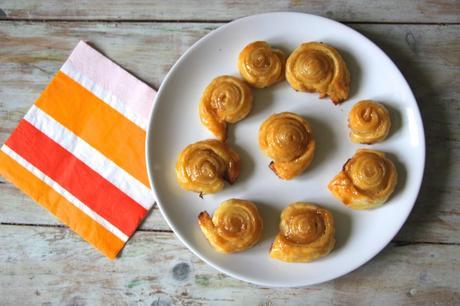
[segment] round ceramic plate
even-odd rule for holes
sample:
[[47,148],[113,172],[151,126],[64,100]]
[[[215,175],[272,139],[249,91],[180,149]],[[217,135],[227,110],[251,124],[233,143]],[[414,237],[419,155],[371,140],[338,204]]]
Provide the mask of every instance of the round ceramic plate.
[[[233,277],[264,286],[305,286],[330,280],[350,272],[368,261],[387,245],[404,223],[415,202],[422,180],[425,155],[424,131],[418,107],[408,84],[394,63],[374,44],[362,35],[343,24],[321,17],[297,13],[270,13],[242,18],[219,28],[198,41],[177,61],[164,80],[158,92],[147,136],[147,166],[151,184],[161,212],[180,240],[194,253],[213,267]],[[234,185],[226,185],[223,191],[200,198],[198,194],[181,190],[175,180],[175,165],[178,154],[188,145],[197,141],[214,137],[201,125],[198,113],[198,106],[202,92],[212,79],[220,75],[239,75],[236,65],[239,53],[245,45],[256,40],[264,40],[290,54],[301,42],[316,41],[324,42],[337,48],[343,56],[350,70],[352,81],[350,99],[337,107],[328,99],[319,99],[318,94],[295,92],[286,81],[266,89],[254,90],[254,108],[246,119],[230,127],[228,142],[242,157],[242,174]],[[303,201],[319,204],[332,212],[336,221],[336,247],[329,255],[311,263],[286,263],[269,258],[268,251],[278,230],[280,213],[290,202]],[[389,201],[381,207],[370,211],[355,211],[344,206],[331,195],[327,188],[328,182],[341,170],[342,166],[360,146],[388,152],[391,159],[396,163],[399,176],[397,188]],[[317,142],[315,157],[310,167],[301,175],[290,181],[280,180],[268,167],[270,160],[260,152],[258,144],[258,128],[271,114],[284,111],[294,112],[303,116],[311,123]],[[251,249],[237,254],[226,255],[215,252],[204,237],[197,223],[198,213],[206,209],[211,215],[221,202],[231,198],[247,199],[256,202],[264,221],[262,240]],[[348,140],[347,114],[353,104],[362,99],[373,99],[386,105],[391,113],[392,127],[389,137],[384,142],[370,146],[353,144]]]

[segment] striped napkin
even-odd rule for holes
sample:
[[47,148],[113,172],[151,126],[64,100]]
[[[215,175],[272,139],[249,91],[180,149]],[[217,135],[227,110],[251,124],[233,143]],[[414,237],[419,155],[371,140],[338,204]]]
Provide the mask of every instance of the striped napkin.
[[0,174],[48,210],[110,259],[115,258],[138,226],[154,203],[146,171],[145,158],[145,145],[146,129],[155,94],[155,91],[85,43],[81,41],[41,95],[24,117],[2,147],[0,153]]

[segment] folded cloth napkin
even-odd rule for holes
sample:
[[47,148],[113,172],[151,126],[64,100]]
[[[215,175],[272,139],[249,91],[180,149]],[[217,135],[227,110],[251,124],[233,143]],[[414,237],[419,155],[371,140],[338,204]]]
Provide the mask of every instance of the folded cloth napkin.
[[81,41],[41,95],[24,117],[2,147],[0,153],[0,174],[48,210],[110,259],[115,258],[146,215],[154,202],[146,172],[145,157],[145,141],[148,118],[154,101],[155,91],[85,43]]

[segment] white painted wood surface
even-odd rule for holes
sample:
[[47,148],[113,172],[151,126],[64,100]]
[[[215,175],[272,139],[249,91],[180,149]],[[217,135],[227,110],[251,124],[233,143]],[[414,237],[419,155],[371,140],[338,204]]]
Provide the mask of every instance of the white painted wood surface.
[[[456,232],[460,227],[457,204],[454,200],[460,198],[459,182],[460,170],[459,157],[459,145],[458,120],[460,113],[458,106],[459,91],[455,85],[459,75],[459,55],[460,25],[443,26],[425,25],[354,25],[353,27],[366,35],[382,47],[400,67],[412,85],[424,117],[428,147],[426,177],[420,196],[410,220],[397,238],[408,241],[459,242]],[[58,22],[36,23],[2,21],[0,25],[1,57],[0,92],[0,143],[5,140],[66,58],[79,39],[91,40],[96,47],[153,86],[158,87],[162,78],[177,58],[194,42],[219,25],[200,23],[164,23],[156,24],[136,23]],[[0,206],[0,222],[60,224],[50,216],[11,186],[7,184],[0,195],[0,202],[6,204]],[[155,210],[141,227],[147,229],[168,229]]]
[[64,19],[111,20],[166,20],[179,21],[184,20],[207,21],[226,21],[259,13],[278,11],[292,11],[309,13],[323,16],[341,21],[360,22],[395,22],[452,23],[458,23],[460,19],[460,8],[457,0],[417,0],[413,1],[403,0],[370,1],[366,0],[339,0],[335,1],[313,0],[306,1],[294,0],[239,1],[219,0],[212,1],[204,0],[189,1],[185,0],[146,0],[126,1],[122,0],[78,1],[68,1],[52,0],[48,1],[36,0],[0,0],[0,7],[2,11],[0,18],[23,19],[51,19],[60,20]]
[[270,289],[248,284],[225,276],[204,263],[191,253],[170,233],[157,233],[137,232],[125,249],[120,259],[111,262],[100,256],[86,243],[64,228],[3,226],[0,235],[0,239],[9,250],[0,252],[1,269],[0,286],[4,303],[15,305],[19,298],[36,304],[57,305],[95,305],[137,304],[144,305],[319,305],[331,304],[344,305],[407,305],[411,304],[428,305],[453,305],[460,301],[458,271],[460,252],[458,246],[445,245],[417,244],[402,246],[391,244],[369,263],[350,274],[334,281],[305,288],[289,289]]
[[201,2],[178,1],[135,1],[94,1],[78,6],[75,2],[39,1],[0,1],[0,54],[0,143],[4,141],[61,65],[79,39],[90,40],[95,47],[156,88],[172,64],[190,45],[224,21],[258,12],[281,10],[307,11],[349,22],[351,26],[372,39],[390,55],[408,79],[414,91],[423,115],[427,138],[427,164],[423,186],[415,207],[407,223],[389,246],[372,261],[347,276],[328,283],[301,289],[271,289],[261,288],[228,278],[203,263],[181,245],[170,231],[158,211],[154,209],[131,240],[118,260],[110,262],[11,185],[0,177],[0,305],[9,305],[25,299],[34,304],[61,305],[130,304],[172,305],[181,304],[232,305],[363,304],[391,304],[396,305],[419,304],[460,304],[459,262],[460,244],[459,232],[460,228],[460,111],[458,81],[460,77],[460,33],[458,1],[407,1],[369,2],[361,1],[269,1],[257,4],[215,1],[205,11]]

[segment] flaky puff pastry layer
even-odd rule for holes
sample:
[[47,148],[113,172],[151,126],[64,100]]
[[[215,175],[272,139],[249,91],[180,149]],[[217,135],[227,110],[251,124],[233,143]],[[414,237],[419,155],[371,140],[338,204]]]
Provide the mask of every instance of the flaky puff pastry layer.
[[201,212],[198,217],[198,221],[200,228],[211,245],[218,251],[224,253],[230,253],[243,251],[255,245],[260,239],[263,227],[263,222],[256,206],[253,202],[237,199],[231,199],[222,203],[211,218],[206,211]]
[[224,181],[233,184],[239,176],[240,170],[240,160],[239,155],[226,144],[218,140],[211,139],[197,142],[186,147],[179,155],[176,165],[176,175],[177,181],[180,187],[186,190],[197,192],[204,194],[215,193],[221,190],[224,186]]
[[348,207],[359,210],[374,208],[379,206],[386,202],[393,192],[397,184],[398,177],[396,168],[393,162],[384,155],[386,154],[380,151],[364,149],[359,149],[352,158],[347,161],[343,167],[342,171],[332,179],[332,181],[328,184],[328,188],[335,197]]
[[308,122],[303,118],[296,114],[287,112],[271,115],[261,126],[259,130],[259,145],[263,152],[273,160],[269,166],[281,179],[291,179],[303,172],[310,164],[313,158],[316,144],[312,130]]
[[354,105],[348,115],[348,125],[350,129],[350,140],[356,143],[371,144],[382,141],[387,137],[391,127],[391,122],[390,115],[387,109],[381,104],[371,100],[363,100]]
[[311,92],[318,92],[321,98],[329,96],[335,105],[348,99],[351,79],[349,71],[345,62],[340,54],[335,48],[323,43],[313,42],[300,44],[287,59],[286,68],[286,78],[292,88],[298,91]]
[[287,262],[309,262],[329,254],[335,246],[335,228],[333,216],[328,210],[309,203],[296,202],[284,209],[281,215],[280,230],[273,243],[270,249],[270,257]]
[[199,114],[202,124],[216,136],[220,141],[225,141],[227,137],[227,123],[235,123],[245,118],[251,111],[253,104],[253,98],[250,87],[244,81],[232,76],[219,76],[212,81],[206,88],[203,93],[199,106]]
[[237,65],[241,75],[251,86],[258,88],[264,88],[272,85],[284,79],[284,74],[286,58],[283,52],[278,49],[273,49],[266,41],[256,41],[245,46],[241,52],[240,52]]

